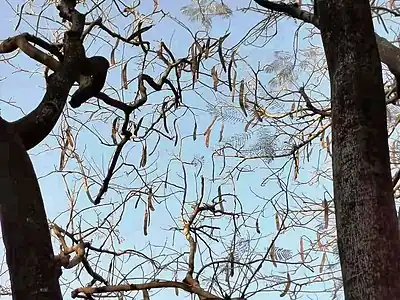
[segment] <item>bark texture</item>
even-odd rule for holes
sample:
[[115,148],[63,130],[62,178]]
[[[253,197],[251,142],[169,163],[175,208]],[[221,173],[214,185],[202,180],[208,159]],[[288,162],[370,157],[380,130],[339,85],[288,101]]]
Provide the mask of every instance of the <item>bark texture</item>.
[[373,27],[370,6],[368,0],[318,0],[320,14],[319,23],[331,80],[332,135],[334,192],[339,251],[343,278],[345,296],[346,300],[361,299],[400,299],[400,244],[396,213],[392,191],[387,134],[385,100],[379,54]]
[[56,268],[47,220],[39,187],[33,167],[29,157],[18,134],[14,130],[12,125],[0,118],[0,185],[1,189],[0,198],[0,206],[1,226],[12,287],[13,299],[34,299],[53,300],[62,299],[58,280],[59,274]]
[[[48,78],[46,93],[38,107],[29,114],[14,123],[9,123],[0,117],[0,219],[11,283],[13,299],[18,300],[62,300],[58,279],[61,272],[54,258],[50,235],[42,198],[35,172],[27,152],[27,148],[32,148],[44,139],[55,125],[65,105],[70,90],[75,80],[79,77],[83,63],[86,59],[81,37],[85,21],[85,16],[74,9],[77,1],[69,0],[63,0],[57,7],[61,17],[71,22],[70,30],[64,33],[62,62],[57,63],[54,59],[33,47],[28,41],[32,42],[32,36],[26,34],[8,39],[0,44],[0,53],[10,53],[19,48],[29,56],[41,62],[47,62],[57,70]],[[52,46],[36,38],[36,43],[49,50]]]

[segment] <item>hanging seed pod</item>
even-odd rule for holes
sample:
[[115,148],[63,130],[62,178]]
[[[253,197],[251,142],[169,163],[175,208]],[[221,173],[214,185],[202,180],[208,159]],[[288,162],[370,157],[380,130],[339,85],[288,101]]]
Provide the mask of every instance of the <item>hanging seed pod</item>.
[[147,146],[146,142],[145,142],[142,148],[142,152],[140,164],[140,167],[145,167],[145,166],[147,162]]
[[236,70],[233,70],[232,88],[232,102],[234,102],[234,98],[236,93],[236,84],[237,74]]
[[280,229],[280,220],[278,212],[276,212],[275,216],[276,230],[279,231]]
[[222,195],[221,186],[219,186],[218,189],[218,201],[221,202],[222,202],[223,198],[222,200]]
[[271,261],[275,267],[277,267],[276,258],[275,247],[273,244],[270,249],[270,253],[269,254]]
[[228,83],[229,89],[232,93],[233,86],[232,88],[232,68],[234,63],[235,57],[234,59],[235,55],[235,50],[232,54],[231,59],[228,66]]
[[153,195],[152,188],[150,188],[148,194],[148,207],[151,211],[155,211],[155,209],[153,203]]
[[244,80],[241,80],[239,92],[239,102],[240,106],[246,117],[247,117],[247,114],[245,106],[245,100],[246,100],[244,96]]
[[329,218],[329,208],[328,203],[326,199],[325,198],[323,202],[324,216],[324,228],[326,229],[328,228]]
[[143,232],[146,237],[148,233],[148,211],[146,207],[144,215],[143,228]]
[[128,89],[127,71],[127,65],[128,63],[126,62],[123,67],[121,75],[122,84],[124,89]]
[[205,144],[208,149],[209,146],[210,136],[211,134],[212,128],[217,118],[218,117],[214,117],[214,118],[211,123],[206,130],[204,134],[205,136]]
[[64,169],[65,165],[65,160],[66,150],[63,146],[63,148],[60,155],[59,170],[60,171],[62,171]]
[[299,170],[299,151],[296,151],[295,156],[295,161],[294,176],[294,180],[296,180],[298,176]]
[[194,142],[197,138],[197,122],[195,121],[193,132],[192,137],[193,135],[193,140]]
[[153,0],[153,13],[157,10],[158,6],[158,0]]
[[300,256],[301,260],[304,264],[305,261],[304,248],[304,246],[303,237],[301,237],[300,240]]
[[219,134],[219,143],[222,142],[223,138],[224,127],[224,123],[222,123]]
[[206,43],[205,50],[205,58],[206,60],[209,56],[210,48],[210,44],[211,40],[212,39],[208,38]]
[[285,285],[285,287],[281,294],[280,293],[280,297],[284,297],[288,292],[290,288],[291,282],[291,280],[289,272],[287,272],[287,281]]
[[139,121],[137,125],[135,126],[134,133],[133,132],[134,136],[136,136],[138,135],[138,132],[141,126],[143,120],[143,116]]
[[213,66],[211,70],[211,74],[213,79],[213,87],[216,92],[218,87],[219,82],[218,73],[216,69],[216,66]]
[[116,64],[115,54],[115,50],[117,49],[119,43],[119,39],[117,39],[116,42],[115,46],[112,49],[110,55],[110,65],[113,66]]
[[319,269],[319,273],[322,273],[325,265],[326,259],[326,252],[324,252],[322,257]]
[[223,40],[225,39],[221,38],[220,37],[218,44],[218,52],[220,61],[223,69],[225,73],[227,72],[225,62],[225,60],[223,56],[223,50],[222,48],[223,44]]
[[259,221],[257,218],[256,223],[256,231],[259,235],[261,233],[259,225]]
[[229,255],[230,271],[230,277],[233,277],[234,275],[234,254],[232,250]]
[[323,245],[321,241],[321,237],[319,232],[317,232],[317,244],[320,250],[323,250]]
[[66,137],[67,145],[71,147],[69,148],[73,148],[74,146],[74,144],[72,136],[70,129],[70,127],[68,126],[65,131]]

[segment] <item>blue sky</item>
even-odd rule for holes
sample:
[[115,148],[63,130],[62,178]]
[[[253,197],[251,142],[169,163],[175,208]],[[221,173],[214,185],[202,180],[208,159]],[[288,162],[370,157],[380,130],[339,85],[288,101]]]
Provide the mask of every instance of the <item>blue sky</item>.
[[[321,202],[326,188],[332,195],[330,181],[323,179],[313,185],[305,183],[311,180],[314,174],[329,169],[329,165],[321,164],[321,169],[316,169],[317,164],[326,157],[326,151],[315,148],[309,164],[302,164],[298,181],[306,184],[297,185],[292,182],[293,168],[290,162],[279,174],[279,180],[269,181],[266,186],[261,185],[262,180],[279,169],[287,159],[278,159],[264,166],[260,160],[245,163],[252,168],[259,167],[258,171],[241,175],[240,180],[233,179],[222,186],[223,192],[237,193],[247,212],[253,212],[243,224],[254,227],[256,217],[260,217],[260,227],[263,237],[258,244],[254,240],[257,236],[254,229],[243,227],[243,238],[251,237],[253,250],[261,252],[268,247],[275,234],[275,212],[267,200],[272,200],[283,206],[288,196],[293,210],[297,201]],[[186,241],[181,233],[174,234],[169,228],[176,226],[170,216],[179,217],[181,194],[171,195],[166,202],[156,206],[156,211],[152,213],[148,236],[143,236],[143,202],[134,210],[136,199],[128,202],[118,229],[124,240],[119,246],[123,248],[145,249],[146,254],[155,256],[159,253],[166,253],[157,258],[161,263],[188,249]],[[205,148],[202,134],[212,119],[202,98],[212,103],[222,95],[199,87],[195,92],[184,93],[184,103],[196,109],[199,136],[196,141],[192,141],[193,117],[188,113],[180,123],[180,137],[186,136],[181,151],[182,159],[189,163],[195,158],[204,157],[204,167],[200,173],[206,178],[205,195],[211,199],[217,195],[217,189],[221,181],[211,182],[212,167],[211,150],[217,148],[220,122],[216,123],[211,136],[210,149]],[[35,168],[39,177],[48,217],[63,227],[68,219],[68,200],[62,175],[53,172],[58,168],[60,152],[54,136],[49,136],[41,145],[30,151]],[[96,112],[94,105],[87,104],[73,112],[69,107],[68,121],[75,126],[87,122],[77,140],[79,152],[86,166],[97,164],[100,175],[99,180],[103,178],[114,148],[103,146],[93,134],[95,130],[110,143],[111,123],[116,114],[104,111]],[[12,64],[19,65],[24,71],[15,73],[15,68],[4,62],[0,64],[0,78],[9,77],[0,82],[0,99],[14,101],[27,113],[38,104],[44,92],[43,69],[21,54]],[[255,68],[260,60],[265,64],[273,62],[275,49],[293,52],[293,35],[298,25],[290,19],[279,23],[277,36],[263,48],[241,46],[240,55],[246,58],[246,62]],[[164,40],[177,58],[185,55],[192,41],[189,34],[172,21],[165,18],[151,30],[145,33],[145,38],[156,45],[156,41]],[[250,28],[260,21],[262,16],[254,13],[244,14],[237,12],[229,20],[218,18],[214,20],[211,35],[216,37],[224,35],[228,31],[232,32],[225,45],[230,47],[236,44]],[[109,213],[111,208],[121,203],[121,194],[111,191],[107,194],[100,207],[93,208],[82,189],[77,198],[76,211],[86,209],[76,217],[76,223],[81,222],[84,229]],[[149,169],[154,172],[146,175],[148,179],[154,179],[156,173],[165,173],[170,158],[179,153],[180,147],[173,147],[173,143],[162,138],[162,144],[149,162],[155,164]],[[292,250],[295,256],[292,260],[298,262],[298,251],[300,236],[307,234],[314,243],[316,231],[298,229],[285,232],[276,242],[276,246]],[[0,40],[16,34],[14,30],[17,20],[15,13],[7,2],[3,0],[0,11],[0,18],[5,21],[0,28]],[[305,287],[304,299],[328,299],[329,293],[322,295],[317,293],[332,283],[316,283]],[[188,168],[188,199],[198,199],[199,180],[196,176],[196,168]],[[124,155],[128,162],[138,166],[140,161],[141,144],[135,143],[125,148]],[[88,47],[89,56],[99,53],[108,57],[113,45],[99,41]],[[266,262],[262,269],[265,276],[279,275],[285,278],[287,269],[282,263],[276,269],[270,262]],[[223,259],[232,240],[229,235],[218,243],[210,243],[218,257]],[[136,120],[152,111],[154,103],[162,102],[163,92],[149,96],[149,105],[136,113]],[[9,121],[21,116],[20,110],[0,102],[1,116]],[[142,182],[121,172],[117,174],[116,183],[126,186],[139,187]],[[190,1],[174,1],[174,6],[160,0],[160,6],[185,21],[178,8]],[[109,85],[119,89],[121,65],[111,68],[108,80]],[[118,60],[140,53],[138,49],[121,45],[115,55]],[[51,23],[43,18],[32,26],[22,21],[18,31],[34,33],[35,26],[44,27]],[[180,164],[176,161],[170,165],[169,178],[180,183],[182,173]],[[179,297],[174,296],[174,290],[152,291],[156,294],[151,299],[164,299],[164,297],[187,298],[188,294],[181,291]],[[225,136],[243,131],[244,124],[226,122],[225,127]],[[277,299],[285,284],[276,285],[276,292],[261,293],[251,298],[260,299],[268,295],[269,299]],[[130,282],[139,284],[142,273],[150,270],[149,264],[132,272]],[[226,219],[215,221],[215,226],[219,226],[222,232],[231,230],[233,225]],[[133,98],[136,91],[136,82],[132,82],[128,91],[121,94],[127,102]],[[138,264],[135,257],[128,261],[117,261],[118,265],[124,267],[125,272]],[[129,18],[115,20],[122,35],[126,35],[125,26],[131,22]],[[286,184],[299,195],[303,194],[303,199],[296,198],[294,194],[286,195],[279,187]],[[128,66],[128,78],[136,76],[138,67],[133,59]],[[69,174],[66,178],[71,187],[79,188],[82,181]],[[99,261],[105,275],[110,262],[109,257],[102,257]],[[302,266],[292,277],[296,278],[312,274]],[[237,209],[235,201],[228,197],[225,209]],[[315,270],[317,274],[321,254],[313,253]],[[233,9],[242,4],[241,0],[233,0],[225,2]],[[248,76],[248,69],[240,66],[238,78]],[[139,7],[142,13],[151,11],[152,3]],[[316,230],[321,220],[320,216],[308,226]],[[194,31],[200,28],[199,24],[184,22]],[[161,278],[171,280],[171,272],[164,270]],[[74,271],[64,271],[65,278],[74,279]],[[75,281],[71,289],[86,283],[88,278],[83,276],[81,284]],[[71,160],[65,170],[74,170],[76,166]],[[91,237],[97,246],[103,242],[101,238]],[[304,48],[307,42],[303,40],[304,30],[299,39]],[[155,138],[149,138],[148,148],[155,144]],[[145,71],[157,76],[157,68],[151,73],[151,67]],[[182,281],[185,271],[178,273],[178,279]],[[175,117],[171,115],[169,121],[170,130]],[[90,189],[93,196],[99,187],[95,186]],[[298,83],[308,80],[302,74]],[[24,3],[16,0],[11,3],[14,9],[17,3]],[[327,84],[320,88],[327,94]],[[217,159],[217,167],[222,167],[222,161]],[[42,15],[54,17],[49,11]],[[333,263],[333,258],[329,254],[328,262]],[[229,166],[234,166],[234,160],[229,160]],[[49,37],[51,32],[41,31]],[[37,71],[36,75],[30,76],[33,70]],[[257,287],[250,286],[249,293]],[[203,262],[196,260],[196,267]],[[259,210],[264,206],[263,215]],[[109,118],[105,122],[100,119]],[[266,82],[271,78],[265,77]]]

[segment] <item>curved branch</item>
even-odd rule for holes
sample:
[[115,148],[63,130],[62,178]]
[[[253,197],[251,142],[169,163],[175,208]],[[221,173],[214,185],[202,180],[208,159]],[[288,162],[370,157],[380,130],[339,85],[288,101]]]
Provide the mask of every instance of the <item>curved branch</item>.
[[326,110],[319,109],[312,105],[311,101],[308,96],[305,92],[304,87],[300,87],[299,91],[301,95],[304,99],[306,103],[306,107],[312,111],[313,113],[318,114],[324,117],[331,116],[331,115],[330,111]]
[[[16,130],[20,135],[26,149],[29,150],[38,144],[48,135],[55,125],[64,108],[69,91],[75,81],[80,82],[83,77],[79,76],[82,71],[96,69],[98,66],[89,59],[75,65],[78,66],[83,64],[87,67],[81,67],[71,73],[71,66],[64,66],[65,61],[57,45],[52,45],[42,40],[27,33],[17,36],[3,41],[0,45],[0,53],[9,53],[14,51],[20,49],[31,58],[41,63],[55,72],[48,79],[46,92],[40,104],[31,112],[27,115],[12,123]],[[167,78],[170,71],[176,67],[176,63],[170,65],[158,83],[155,83],[153,79],[148,75],[144,75],[139,79],[140,83],[139,91],[142,98],[132,105],[125,104],[113,99],[105,94],[101,92],[94,96],[102,100],[107,104],[122,110],[127,114],[129,114],[138,107],[144,104],[147,99],[146,89],[143,84],[143,80],[146,80],[151,86],[157,90],[161,89],[163,83],[169,85],[175,96],[177,106],[179,102],[180,95],[169,80]],[[70,13],[68,7],[59,7],[60,14],[64,19],[73,20],[76,16]],[[140,29],[127,39],[117,36],[123,40],[132,43],[132,39],[150,29],[151,25]],[[33,46],[29,42],[34,43],[56,56],[59,60],[54,59],[54,58]],[[104,27],[100,19],[92,23],[99,26],[113,36],[115,35]],[[83,58],[85,54],[83,47],[78,47],[80,54]],[[82,20],[77,20],[77,23],[83,26]],[[84,33],[79,36],[81,41]]]
[[109,286],[93,287],[86,287],[75,289],[71,294],[71,298],[77,298],[80,293],[88,295],[103,293],[117,292],[141,290],[161,288],[178,288],[190,293],[192,293],[207,299],[213,299],[217,300],[222,298],[216,296],[211,293],[204,290],[200,288],[176,281],[154,281],[149,283],[137,284],[129,284]]
[[10,50],[16,45],[28,55],[34,59],[44,64],[56,72],[48,78],[46,92],[40,104],[32,111],[27,115],[11,123],[20,136],[27,151],[32,148],[42,141],[50,132],[56,123],[66,103],[69,92],[80,73],[80,66],[85,58],[84,50],[80,38],[80,33],[70,31],[65,33],[64,40],[64,45],[65,57],[62,63],[58,61],[29,44],[25,35],[19,36],[15,39],[10,39],[6,41],[6,50]]
[[[13,125],[0,118],[0,189],[2,193],[0,200],[0,216],[2,235],[10,277],[13,299],[26,299],[61,300],[62,296],[58,280],[59,274],[52,247],[43,201],[35,172],[21,138]],[[83,28],[84,16],[69,6],[69,13],[71,17],[74,30],[67,31],[64,36],[65,48],[65,59],[63,65],[60,69],[61,73],[71,72],[69,76],[73,77],[77,72],[74,67],[80,64],[82,44],[79,39]],[[63,90],[57,92],[60,97],[68,96],[69,77],[63,78],[59,75],[54,75],[49,85],[61,86]],[[11,50],[19,43],[8,39],[4,50]],[[59,5],[67,5],[66,0]],[[21,251],[27,247],[29,251]],[[57,104],[57,99],[51,101]]]
[[39,44],[43,48],[50,52],[54,52],[60,58],[63,56],[55,51],[56,47],[49,44],[42,40],[27,33],[23,33],[23,34],[13,37],[8,38],[0,44],[0,53],[4,54],[6,53],[10,53],[18,49],[18,48],[31,58],[49,67],[50,69],[55,70],[59,67],[59,62],[47,54],[33,46],[28,42],[33,42]]
[[[69,37],[64,40],[64,48],[76,49],[75,54],[81,57],[81,63],[75,63],[75,66],[68,63],[60,52],[58,45],[52,45],[39,38],[26,33],[7,39],[0,44],[0,53],[11,53],[19,48],[27,55],[55,72],[49,77],[46,92],[40,104],[32,112],[16,121],[12,122],[12,124],[20,135],[26,149],[29,150],[38,144],[48,135],[55,125],[64,108],[69,91],[72,87],[75,81],[80,81],[79,75],[83,68],[75,67],[83,64],[84,50],[82,46],[72,48],[67,45]],[[135,108],[115,100],[102,93],[98,93],[97,97],[106,103],[122,110],[126,113],[132,112]],[[74,23],[83,28],[84,23],[75,12],[70,12],[68,7],[59,7],[60,14],[63,18],[76,21]],[[30,42],[38,45],[52,54],[56,56],[58,60],[31,45]],[[139,35],[151,28],[150,27],[145,27],[133,35]],[[86,61],[89,70],[97,66],[89,66],[91,63],[90,59]],[[96,23],[103,29],[107,31],[101,23]],[[82,33],[79,33],[79,40],[82,40]],[[64,54],[67,56],[67,49]]]

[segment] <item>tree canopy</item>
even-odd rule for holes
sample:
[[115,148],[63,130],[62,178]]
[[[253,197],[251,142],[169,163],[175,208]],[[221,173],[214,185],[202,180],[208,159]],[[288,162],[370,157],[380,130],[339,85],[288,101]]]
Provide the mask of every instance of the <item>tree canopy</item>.
[[[398,235],[392,196],[397,204],[400,184],[398,126],[400,122],[396,78],[400,78],[400,51],[398,47],[396,18],[399,14],[395,1],[371,1],[370,6],[356,7],[348,0],[328,1],[317,10],[313,1],[283,2],[260,0],[246,2],[230,0],[156,1],[51,1],[3,2],[0,16],[6,20],[1,28],[0,101],[0,152],[5,153],[0,161],[1,187],[6,186],[1,210],[4,247],[8,254],[2,273],[1,295],[11,295],[11,283],[20,297],[30,286],[50,284],[58,277],[63,297],[95,299],[100,297],[158,299],[191,295],[204,299],[257,299],[263,297],[337,299],[343,297],[343,283],[336,228],[366,205],[352,204],[355,210],[347,210],[350,200],[373,190],[352,188],[359,177],[349,176],[357,168],[350,164],[370,150],[371,161],[361,172],[380,162],[365,177],[366,186],[373,186],[380,177],[381,193],[370,197],[385,199],[365,210],[363,220],[354,219],[350,225],[363,231],[377,219],[385,217],[388,225],[373,237],[376,244],[387,242],[388,252],[376,248],[378,258],[392,260],[400,243],[391,237]],[[370,53],[371,60],[364,63],[346,52],[350,48],[360,55]],[[56,288],[50,291],[37,290],[30,293],[49,293],[43,299],[52,299],[61,292]],[[351,255],[377,246],[360,243]],[[364,32],[351,31],[355,19],[363,23]],[[334,193],[344,200],[340,217],[334,215],[342,207],[334,202]],[[376,39],[366,39],[367,35],[372,17]],[[357,236],[342,234],[347,243],[356,243]],[[332,134],[336,131],[335,141],[344,141],[340,147],[332,148]],[[370,135],[382,142],[374,146],[367,142]],[[357,134],[361,123],[371,135]],[[361,86],[365,93],[361,95],[349,92]],[[390,151],[391,180],[388,165],[387,137]],[[334,184],[332,166],[346,175],[336,172]],[[353,268],[367,268],[355,261]],[[342,107],[339,99],[349,99]],[[35,279],[28,274],[45,275]],[[353,142],[358,152],[350,151]],[[384,122],[387,114],[387,136]]]

